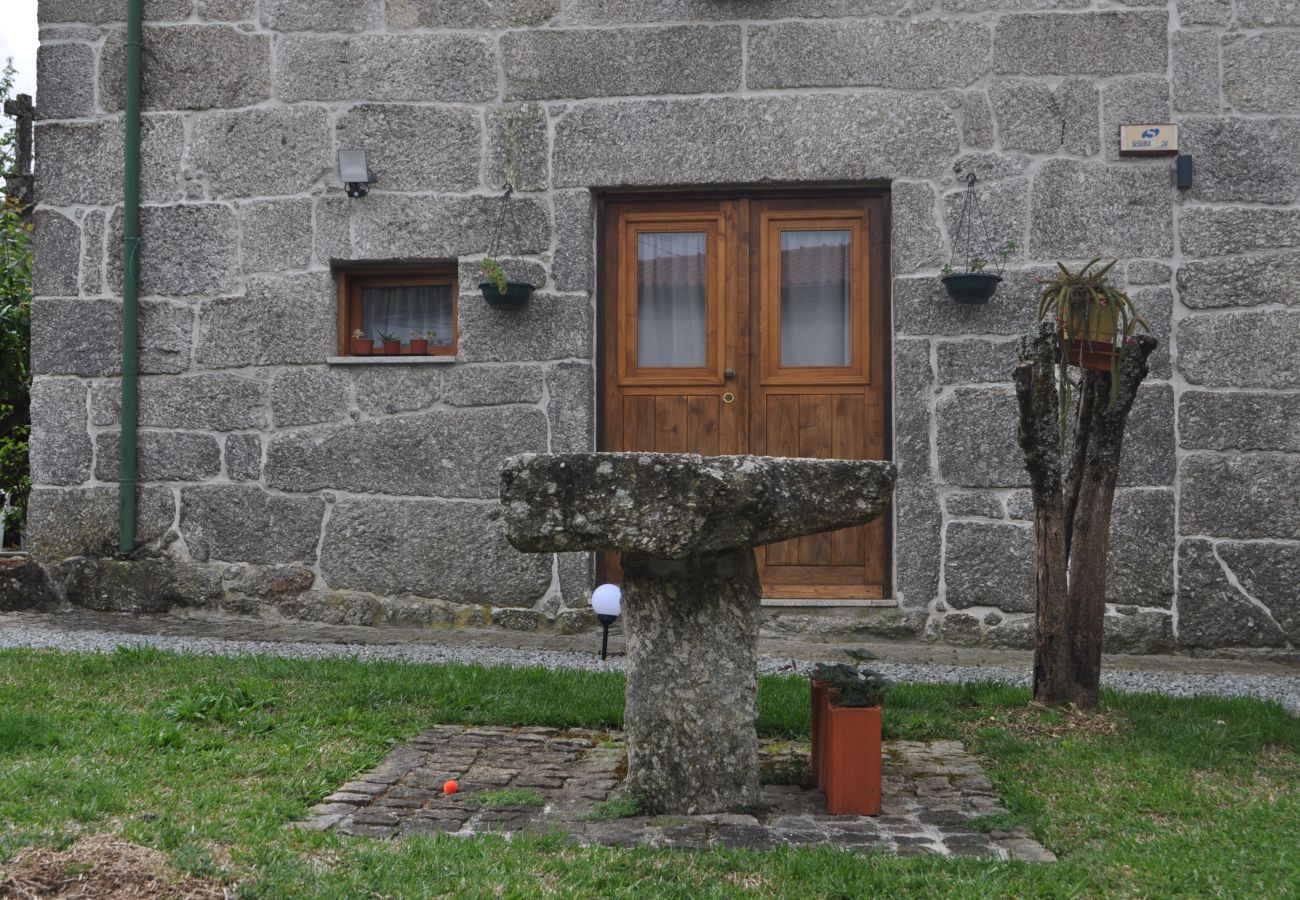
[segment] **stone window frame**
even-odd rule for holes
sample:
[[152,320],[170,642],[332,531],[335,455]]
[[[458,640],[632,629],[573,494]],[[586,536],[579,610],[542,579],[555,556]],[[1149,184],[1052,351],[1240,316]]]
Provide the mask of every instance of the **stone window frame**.
[[[453,262],[412,264],[366,261],[335,265],[334,272],[338,289],[338,356],[330,361],[400,362],[404,363],[453,362],[458,354],[459,334],[459,287],[458,264]],[[449,345],[432,348],[425,354],[413,354],[405,345],[399,355],[385,355],[365,356],[353,354],[351,336],[354,329],[360,327],[362,319],[360,302],[361,290],[366,286],[396,280],[409,284],[449,287],[451,292],[452,339]]]

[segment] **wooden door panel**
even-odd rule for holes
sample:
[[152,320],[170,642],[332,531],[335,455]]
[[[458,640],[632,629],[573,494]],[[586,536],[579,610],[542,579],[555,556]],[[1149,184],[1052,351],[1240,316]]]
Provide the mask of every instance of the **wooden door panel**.
[[638,394],[623,397],[623,438],[619,443],[621,449],[674,453],[701,453],[705,455],[721,454],[720,433],[721,403],[718,397],[705,395],[687,396],[676,394]]
[[[866,423],[867,401],[861,394],[797,394],[782,393],[767,395],[767,446],[759,451],[768,455],[830,459],[837,458],[867,458]],[[785,541],[765,548],[767,567],[800,566],[862,567],[866,561],[865,534],[862,526]],[[772,572],[773,577],[799,577],[798,573]]]

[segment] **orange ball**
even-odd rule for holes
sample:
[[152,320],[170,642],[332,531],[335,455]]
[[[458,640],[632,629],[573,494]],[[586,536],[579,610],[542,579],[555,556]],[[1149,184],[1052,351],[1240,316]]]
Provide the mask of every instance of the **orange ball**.
[[457,780],[449,780],[444,783],[443,788],[444,794],[453,794],[459,791],[459,786]]

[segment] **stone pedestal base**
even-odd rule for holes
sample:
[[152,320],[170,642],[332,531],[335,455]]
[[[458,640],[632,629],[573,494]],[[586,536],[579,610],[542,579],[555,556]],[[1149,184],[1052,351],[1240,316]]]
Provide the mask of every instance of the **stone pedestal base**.
[[644,802],[647,812],[692,814],[728,811],[757,803],[759,787],[758,742],[755,728],[757,680],[756,672],[761,592],[753,549],[743,548],[681,560],[668,560],[636,553],[621,554],[624,577],[622,608],[628,658],[625,724],[628,750],[627,790]]

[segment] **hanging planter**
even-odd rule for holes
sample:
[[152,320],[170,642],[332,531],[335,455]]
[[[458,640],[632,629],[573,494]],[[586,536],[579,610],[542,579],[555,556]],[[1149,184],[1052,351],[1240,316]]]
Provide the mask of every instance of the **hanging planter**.
[[[952,237],[953,257],[943,267],[941,280],[948,295],[955,301],[965,303],[984,303],[993,296],[1002,280],[1002,274],[1006,261],[1018,248],[1011,240],[994,249],[985,226],[975,187],[977,178],[974,172],[967,174],[967,188],[963,195],[961,211]],[[962,247],[962,260],[958,260],[957,249]],[[996,271],[988,271],[991,260]],[[975,234],[977,224],[981,234]]]
[[483,282],[479,286],[485,300],[492,308],[503,309],[519,309],[526,305],[535,290],[534,286],[526,282],[506,281],[500,285],[493,282]]
[[983,303],[993,296],[1002,280],[1001,275],[979,271],[945,274],[941,279],[948,294],[954,301],[969,303]]
[[480,263],[480,269],[485,279],[479,286],[486,304],[497,309],[516,310],[526,306],[536,287],[526,282],[508,280],[500,264],[495,258],[507,210],[508,202],[513,190],[512,185],[506,183],[496,229],[489,253]]

